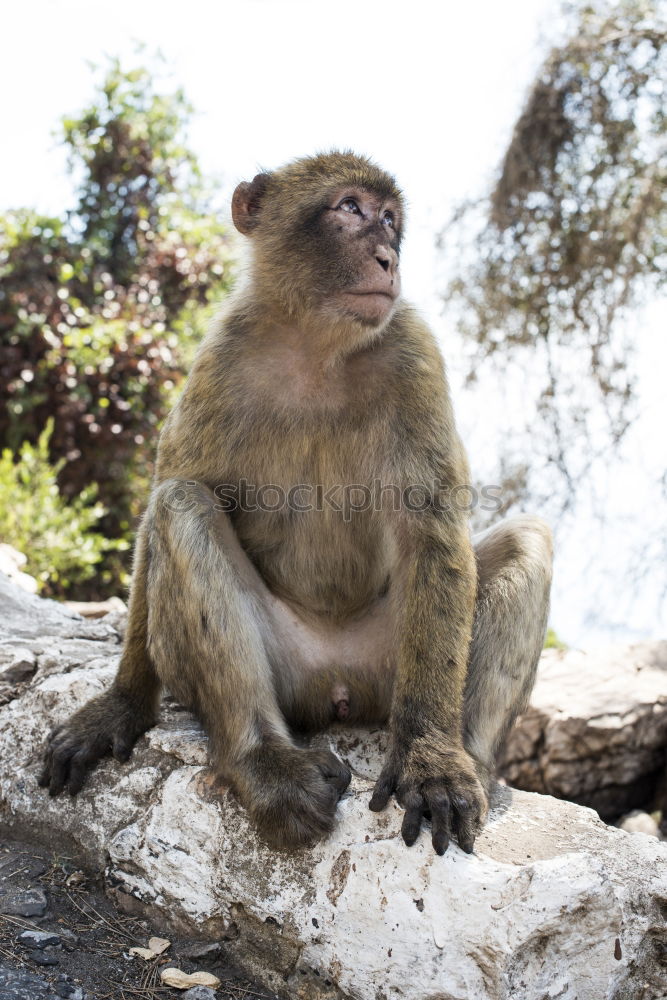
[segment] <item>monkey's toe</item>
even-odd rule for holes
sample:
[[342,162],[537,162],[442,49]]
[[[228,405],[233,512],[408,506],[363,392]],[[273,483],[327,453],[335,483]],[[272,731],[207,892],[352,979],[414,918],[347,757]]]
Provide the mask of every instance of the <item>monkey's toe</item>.
[[238,789],[241,799],[247,806],[264,840],[277,849],[293,849],[308,846],[330,833],[333,828],[338,801],[351,780],[351,771],[330,750],[314,751],[282,747],[270,764],[265,754],[256,755],[251,771],[242,776],[243,786]]
[[112,753],[119,760],[127,760],[138,737],[155,722],[150,714],[132,711],[127,702],[116,690],[112,689],[91,701],[64,723],[54,729],[49,738],[43,760],[43,767],[38,780],[40,786],[48,788],[50,796],[56,796],[67,789],[73,797],[84,787],[90,773],[101,759]]
[[44,757],[44,764],[38,782],[41,787],[47,787],[51,796],[56,796],[67,789],[73,797],[82,789],[92,768],[110,749],[109,741],[98,737],[83,740],[76,732],[69,732],[65,727],[61,727],[52,737]]
[[324,778],[337,790],[339,798],[344,793],[350,783],[352,775],[350,769],[331,751],[326,750],[315,753],[315,761]]

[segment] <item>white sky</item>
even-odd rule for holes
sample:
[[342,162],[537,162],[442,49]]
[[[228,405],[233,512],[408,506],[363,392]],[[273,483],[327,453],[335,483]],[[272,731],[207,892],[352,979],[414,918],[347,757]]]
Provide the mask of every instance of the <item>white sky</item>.
[[205,170],[221,174],[230,185],[255,173],[259,165],[269,167],[318,149],[346,146],[370,155],[397,175],[412,205],[403,279],[406,294],[422,304],[433,288],[433,235],[455,200],[478,189],[495,165],[532,72],[539,62],[536,44],[539,23],[548,31],[554,0],[529,0],[426,3],[421,0],[323,3],[316,0],[192,0],[188,3],[118,0],[104,7],[88,0],[31,0],[6,6],[3,15],[5,43],[0,68],[2,134],[12,155],[3,157],[0,207],[23,204],[58,213],[69,195],[62,151],[51,136],[61,116],[80,107],[91,95],[90,61],[100,63],[105,54],[134,56],[134,42],[145,42],[149,52],[160,50],[199,113],[190,137]]
[[[148,54],[160,49],[177,85],[182,85],[198,112],[190,141],[205,171],[218,174],[229,192],[238,180],[302,154],[332,147],[349,147],[369,155],[396,174],[407,195],[410,211],[403,267],[404,292],[431,318],[447,358],[447,324],[438,306],[434,238],[456,201],[483,190],[498,162],[529,83],[542,57],[538,42],[555,37],[560,6],[557,0],[470,0],[466,3],[385,0],[329,3],[312,0],[191,0],[187,3],[116,0],[107,6],[87,0],[29,0],[5,5],[2,16],[4,41],[0,72],[0,127],[5,153],[0,164],[0,210],[23,205],[58,214],[72,199],[63,153],[52,136],[60,118],[88,103],[93,89],[90,62],[101,63],[106,54],[126,56],[129,64],[136,63],[135,42],[145,42]],[[555,627],[571,642],[584,643],[604,637],[606,630],[587,626],[578,564],[580,525],[559,559],[552,620]],[[642,611],[619,629],[623,636],[665,633],[656,611]],[[463,433],[473,418],[457,390]],[[667,361],[661,336],[662,362]],[[608,547],[609,535],[598,542]]]

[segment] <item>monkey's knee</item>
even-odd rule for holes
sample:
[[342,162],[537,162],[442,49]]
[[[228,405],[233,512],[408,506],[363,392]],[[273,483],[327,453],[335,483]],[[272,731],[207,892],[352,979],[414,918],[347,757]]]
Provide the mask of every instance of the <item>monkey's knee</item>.
[[200,512],[213,511],[215,506],[215,499],[213,493],[205,486],[197,481],[172,478],[163,481],[156,486],[152,494],[150,508],[153,516],[161,520],[171,515],[186,514],[193,512]]
[[482,589],[495,580],[509,573],[517,582],[524,577],[537,580],[546,586],[550,586],[552,573],[553,553],[553,541],[550,527],[542,518],[528,515],[519,515],[502,521],[474,538],[474,542],[480,585]]
[[524,515],[510,519],[509,523],[514,535],[514,541],[520,561],[525,565],[539,571],[550,580],[552,572],[553,558],[553,535],[550,527],[544,519],[531,515]]

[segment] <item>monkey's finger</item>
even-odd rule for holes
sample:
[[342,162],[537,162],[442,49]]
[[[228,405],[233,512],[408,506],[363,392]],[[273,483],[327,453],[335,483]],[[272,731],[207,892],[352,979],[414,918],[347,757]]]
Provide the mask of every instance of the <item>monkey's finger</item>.
[[328,816],[332,815],[335,810],[340,798],[340,793],[333,783],[325,780],[321,787],[313,795],[313,803],[316,809],[316,813],[321,815]]
[[81,790],[84,785],[92,764],[97,759],[97,755],[93,756],[88,749],[82,749],[71,758],[68,781],[68,789],[71,796],[77,795]]
[[472,820],[473,828],[477,831],[481,828],[484,803],[472,795],[455,794],[451,796],[452,806],[456,813],[469,816]]
[[44,788],[48,787],[50,783],[50,759],[46,758],[43,765],[42,769],[38,778],[38,783],[39,787]]
[[65,750],[62,750],[52,755],[49,772],[50,777],[49,784],[49,795],[53,797],[56,796],[62,792],[67,782],[71,753]]
[[451,808],[449,797],[446,790],[441,784],[425,787],[424,796],[430,812],[432,825],[432,842],[434,849],[438,855],[443,855],[449,845],[450,835]]
[[[465,852],[469,854],[473,852],[475,839],[477,831],[477,821],[475,815],[466,800],[458,800],[455,804],[455,810],[453,816],[453,822],[454,832],[460,848]],[[464,803],[465,808],[461,808]]]
[[134,743],[126,737],[120,735],[115,737],[114,737],[112,749],[113,758],[122,763],[127,762],[131,757]]
[[337,789],[339,796],[346,790],[351,780],[351,772],[349,768],[333,754],[329,753],[323,758],[317,761],[317,765],[324,778]]
[[369,808],[373,811],[382,811],[386,806],[396,787],[396,779],[392,771],[383,771],[375,784],[371,799],[369,803]]
[[405,808],[401,831],[403,839],[407,846],[412,846],[416,841],[420,832],[425,804],[422,795],[414,788],[402,791],[398,797],[401,805]]
[[55,742],[62,731],[65,725],[61,724],[53,729],[50,734],[48,738],[48,746],[51,747]]
[[47,747],[42,758],[42,769],[38,778],[38,785],[43,788],[48,788],[51,781],[51,770],[52,766],[53,752],[50,747]]

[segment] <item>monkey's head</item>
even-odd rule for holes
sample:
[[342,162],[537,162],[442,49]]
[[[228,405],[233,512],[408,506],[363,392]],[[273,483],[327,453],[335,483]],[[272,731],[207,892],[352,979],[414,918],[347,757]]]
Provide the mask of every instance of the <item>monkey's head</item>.
[[394,179],[369,160],[348,152],[335,152],[299,159],[274,172],[258,174],[252,181],[239,184],[232,198],[232,218],[237,229],[252,240],[252,292],[291,319],[307,317],[379,331],[393,314],[400,292],[399,256],[404,214],[403,197]]

